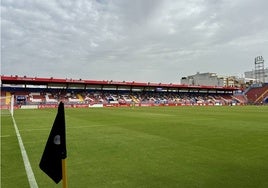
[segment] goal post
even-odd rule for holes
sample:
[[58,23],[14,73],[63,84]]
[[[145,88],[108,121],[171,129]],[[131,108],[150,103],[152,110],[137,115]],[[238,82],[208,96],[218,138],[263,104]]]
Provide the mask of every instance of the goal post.
[[14,95],[9,95],[11,96],[1,96],[0,99],[1,106],[0,107],[1,111],[1,115],[9,115],[13,116],[14,114]]

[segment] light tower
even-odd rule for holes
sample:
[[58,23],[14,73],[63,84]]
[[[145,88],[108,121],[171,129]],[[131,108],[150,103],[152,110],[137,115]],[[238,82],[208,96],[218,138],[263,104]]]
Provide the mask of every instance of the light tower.
[[264,64],[264,60],[262,56],[257,56],[255,59],[255,72],[254,70],[255,79],[256,83],[263,83],[265,80],[264,81],[265,77]]

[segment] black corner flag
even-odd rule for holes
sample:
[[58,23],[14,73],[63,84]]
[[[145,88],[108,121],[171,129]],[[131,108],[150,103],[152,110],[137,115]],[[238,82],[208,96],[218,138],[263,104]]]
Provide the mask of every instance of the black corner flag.
[[67,156],[66,145],[65,124],[64,105],[61,101],[58,107],[58,112],[55,119],[54,123],[47,141],[42,157],[39,165],[40,169],[44,171],[55,183],[59,183],[62,179],[62,159],[65,159]]

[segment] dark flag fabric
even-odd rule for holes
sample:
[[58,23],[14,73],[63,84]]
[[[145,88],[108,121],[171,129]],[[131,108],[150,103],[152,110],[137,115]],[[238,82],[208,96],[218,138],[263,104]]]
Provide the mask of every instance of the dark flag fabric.
[[57,114],[50,133],[43,153],[39,166],[41,170],[43,170],[55,183],[59,183],[61,181],[62,177],[62,159],[65,159],[67,156],[66,145],[65,124],[64,105],[61,101],[58,107],[58,112]]

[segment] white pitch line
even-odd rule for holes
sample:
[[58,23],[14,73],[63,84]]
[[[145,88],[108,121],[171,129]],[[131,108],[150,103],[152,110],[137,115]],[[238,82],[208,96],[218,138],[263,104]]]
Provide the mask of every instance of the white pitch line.
[[34,174],[32,170],[31,165],[28,158],[27,153],[24,147],[21,136],[18,129],[17,125],[13,116],[12,117],[13,123],[18,140],[22,156],[24,163],[25,168],[28,179],[28,181],[30,185],[31,188],[38,188],[38,187]]

